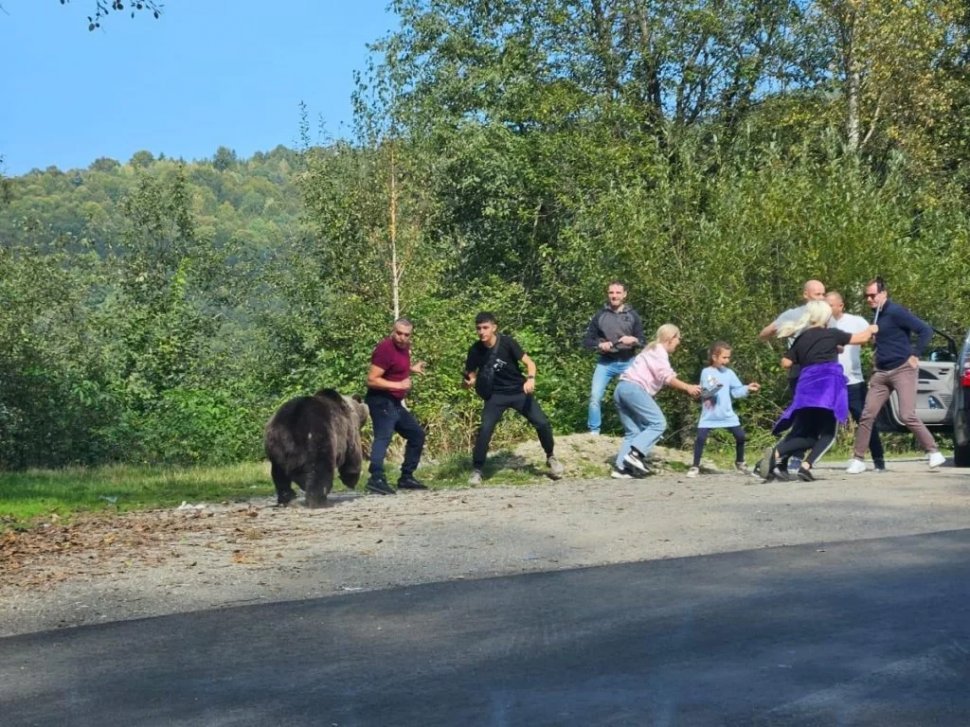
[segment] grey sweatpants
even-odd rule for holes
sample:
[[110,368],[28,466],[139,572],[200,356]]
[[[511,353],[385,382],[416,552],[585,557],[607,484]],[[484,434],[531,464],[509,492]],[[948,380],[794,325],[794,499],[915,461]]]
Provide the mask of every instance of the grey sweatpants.
[[904,425],[914,434],[920,445],[926,452],[934,452],[938,450],[935,440],[915,412],[918,368],[911,367],[907,361],[901,367],[886,371],[876,371],[871,378],[863,410],[855,437],[853,455],[859,459],[863,459],[870,442],[871,433],[877,416],[893,391],[897,394],[899,405],[899,416]]

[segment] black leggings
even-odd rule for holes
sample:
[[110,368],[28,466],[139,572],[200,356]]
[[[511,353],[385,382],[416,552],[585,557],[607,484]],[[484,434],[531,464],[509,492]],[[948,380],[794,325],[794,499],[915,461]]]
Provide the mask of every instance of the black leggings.
[[[736,448],[736,456],[735,463],[744,463],[745,445],[746,435],[741,425],[732,427],[723,427],[734,436]],[[704,428],[698,427],[694,446],[693,463],[693,467],[699,467],[702,453],[706,443],[711,428]]]
[[798,410],[795,414],[791,429],[776,447],[779,462],[785,463],[793,455],[801,455],[807,450],[811,450],[804,461],[811,466],[829,449],[835,439],[837,422],[833,411],[824,408],[808,407]]

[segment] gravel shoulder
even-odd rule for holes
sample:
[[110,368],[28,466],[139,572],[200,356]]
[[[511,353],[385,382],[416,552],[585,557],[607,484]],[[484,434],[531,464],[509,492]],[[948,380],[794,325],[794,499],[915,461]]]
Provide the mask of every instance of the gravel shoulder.
[[642,480],[582,479],[568,477],[569,455],[560,455],[567,463],[566,479],[529,486],[500,486],[501,472],[485,488],[440,490],[383,497],[338,492],[326,509],[277,508],[269,497],[233,505],[199,504],[172,510],[84,517],[66,527],[50,525],[43,544],[4,542],[0,563],[0,636],[236,605],[323,597],[347,592],[457,579],[495,576],[799,544],[844,541],[962,529],[970,523],[970,471],[947,466],[931,473],[923,460],[894,461],[888,474],[846,475],[839,460],[819,465],[816,483],[762,483],[735,473],[706,474],[693,480],[668,471]]

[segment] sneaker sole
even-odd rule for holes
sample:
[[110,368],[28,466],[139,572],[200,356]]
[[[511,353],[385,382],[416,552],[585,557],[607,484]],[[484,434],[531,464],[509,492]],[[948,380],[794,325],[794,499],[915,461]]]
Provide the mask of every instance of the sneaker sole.
[[773,466],[775,446],[773,445],[765,448],[760,464],[766,476],[774,471],[774,466]]
[[634,458],[630,457],[625,457],[624,462],[628,467],[643,475],[647,475],[651,473],[651,470],[642,463]]

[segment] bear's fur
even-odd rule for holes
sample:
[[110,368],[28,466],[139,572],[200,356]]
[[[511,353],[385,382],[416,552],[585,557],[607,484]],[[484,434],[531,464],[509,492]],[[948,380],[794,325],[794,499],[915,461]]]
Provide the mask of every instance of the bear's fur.
[[305,491],[306,503],[309,507],[323,507],[333,486],[335,470],[346,487],[355,488],[360,476],[363,458],[360,432],[368,417],[368,410],[359,397],[344,396],[331,389],[322,389],[311,397],[297,397],[282,405],[265,427],[265,451],[271,463],[271,474],[277,493],[278,505],[285,505],[297,497],[290,483],[295,482]]

